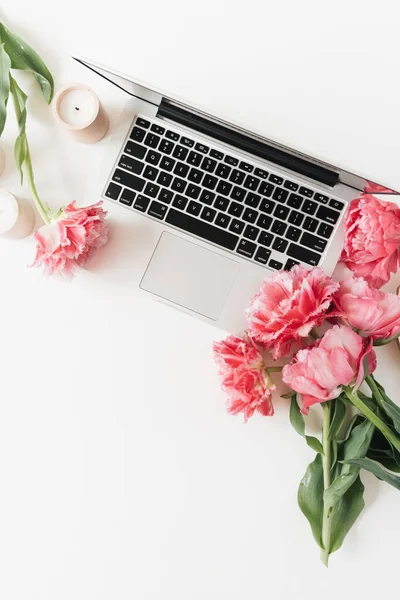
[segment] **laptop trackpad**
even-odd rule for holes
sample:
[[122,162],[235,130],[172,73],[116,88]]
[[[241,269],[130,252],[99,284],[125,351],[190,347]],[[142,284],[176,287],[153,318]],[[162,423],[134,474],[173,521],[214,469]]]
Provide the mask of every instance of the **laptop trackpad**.
[[234,261],[170,233],[163,232],[140,284],[140,288],[195,312],[214,320],[218,319],[227,299],[240,268],[240,264]]

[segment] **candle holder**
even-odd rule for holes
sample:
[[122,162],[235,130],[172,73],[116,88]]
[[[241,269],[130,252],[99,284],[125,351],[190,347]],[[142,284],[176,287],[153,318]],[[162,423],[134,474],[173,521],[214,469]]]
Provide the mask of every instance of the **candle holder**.
[[35,214],[31,203],[18,199],[8,191],[0,189],[0,235],[8,239],[21,239],[28,236],[31,233],[35,223]]

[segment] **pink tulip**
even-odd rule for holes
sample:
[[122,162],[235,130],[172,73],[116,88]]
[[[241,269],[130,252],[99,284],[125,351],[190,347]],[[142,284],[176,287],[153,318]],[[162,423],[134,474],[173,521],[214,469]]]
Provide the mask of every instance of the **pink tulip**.
[[351,202],[346,218],[346,232],[345,243],[341,258],[348,268],[352,270],[356,276],[364,277],[372,287],[378,288],[388,282],[392,273],[398,270],[400,263],[400,209],[395,203],[383,202],[370,195],[363,195]]
[[349,328],[343,325],[337,325],[327,331],[321,340],[316,343],[314,347],[300,350],[293,359],[292,363],[284,367],[282,373],[282,379],[291,388],[302,395],[302,413],[307,414],[310,406],[336,398],[341,394],[342,386],[352,385],[359,386],[364,377],[374,371],[376,367],[376,356],[372,346],[372,340],[366,340]]
[[243,413],[245,421],[253,415],[256,410],[266,416],[272,416],[274,412],[272,401],[272,392],[276,388],[263,362],[263,358],[257,348],[246,340],[232,335],[223,341],[214,343],[213,347],[215,360],[219,368],[219,375],[223,390],[228,394],[227,410],[233,414]]
[[288,354],[292,343],[307,337],[314,326],[318,326],[327,317],[326,313],[331,305],[332,295],[338,288],[338,284],[325,274],[323,270],[317,267],[309,270],[305,267],[298,265],[287,271],[276,272],[263,282],[259,293],[253,297],[247,310],[248,332],[251,337],[265,348],[269,349],[275,359]]
[[356,329],[361,336],[371,337],[375,340],[388,340],[399,335],[400,331],[400,295],[385,293],[370,287],[364,279],[353,277],[340,283],[340,287],[333,298],[339,318],[348,325]]
[[38,267],[43,266],[46,274],[64,277],[71,277],[77,269],[81,268],[91,255],[93,250],[100,247],[107,242],[108,226],[105,222],[106,211],[102,209],[102,202],[83,208],[77,208],[74,201],[64,208],[59,218],[42,227],[36,232],[35,237],[37,243],[36,256],[32,266]]

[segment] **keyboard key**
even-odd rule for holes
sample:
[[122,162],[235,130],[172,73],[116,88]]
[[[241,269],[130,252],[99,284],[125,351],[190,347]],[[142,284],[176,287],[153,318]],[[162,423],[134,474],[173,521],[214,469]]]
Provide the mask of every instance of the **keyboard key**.
[[231,167],[230,167],[227,165],[223,164],[219,164],[215,173],[217,176],[222,178],[225,179],[228,177],[231,171]]
[[268,214],[271,214],[273,210],[276,205],[272,200],[263,199],[260,205],[260,210]]
[[134,127],[132,131],[130,136],[131,138],[132,139],[138,142],[142,142],[146,134],[146,132],[142,129],[138,127]]
[[148,129],[150,125],[150,122],[142,118],[137,118],[136,120],[136,124],[143,128]]
[[171,187],[173,190],[178,192],[183,193],[187,185],[187,182],[184,180],[177,177],[175,177]]
[[226,155],[224,159],[224,162],[233,166],[237,166],[239,161],[235,158],[231,156],[227,155]]
[[168,207],[164,204],[162,204],[156,201],[152,201],[152,202],[149,209],[147,214],[151,216],[155,217],[161,220],[164,219],[166,213],[168,209]]
[[285,240],[279,237],[276,237],[273,243],[272,248],[277,251],[284,253],[288,245],[288,241]]
[[241,255],[251,258],[253,256],[257,246],[253,243],[242,238],[239,242],[236,252]]
[[231,202],[228,211],[229,214],[236,217],[240,217],[243,211],[244,207],[240,204],[235,202]]
[[191,198],[196,199],[197,199],[201,191],[201,188],[193,184],[189,184],[186,190],[186,195]]
[[156,148],[160,140],[160,137],[154,134],[150,133],[148,133],[144,141],[144,144],[152,148]]
[[265,196],[270,197],[274,189],[274,187],[272,184],[264,182],[262,182],[258,190],[259,193]]
[[200,143],[196,143],[195,148],[196,150],[205,154],[208,153],[209,149],[209,147],[205,145]]
[[254,260],[260,263],[265,265],[270,257],[271,253],[271,251],[264,247],[258,247],[258,249],[254,258]]
[[130,190],[126,189],[125,188],[120,199],[120,203],[131,207],[136,196],[136,193]]
[[216,220],[215,219],[215,224],[220,226],[221,227],[226,228],[228,225],[231,219],[232,218],[227,215],[222,213],[218,213]]
[[279,235],[284,235],[285,232],[287,228],[287,226],[284,222],[277,220],[275,220],[270,230]]
[[178,145],[177,145],[174,150],[172,156],[180,160],[185,160],[185,159],[188,154],[188,150],[182,146]]
[[290,240],[296,242],[298,241],[301,235],[301,230],[295,227],[291,226],[290,226],[287,231],[285,237]]
[[299,262],[292,259],[288,259],[284,267],[285,270],[289,270],[294,266],[299,264]]
[[151,130],[159,135],[163,135],[165,132],[165,128],[164,128],[157,124],[152,124],[151,126]]
[[201,214],[201,218],[205,220],[205,221],[212,222],[214,219],[217,213],[216,212],[214,209],[208,207],[204,207]]
[[274,216],[280,219],[286,219],[289,214],[290,210],[288,207],[280,205],[277,205],[275,208],[274,212]]
[[296,259],[302,262],[309,264],[313,266],[318,266],[321,256],[314,252],[296,244],[291,243],[286,253],[291,257]]
[[251,225],[247,225],[243,234],[244,237],[253,241],[255,241],[260,231],[258,228]]
[[141,212],[146,212],[147,209],[150,202],[150,199],[142,195],[138,195],[136,200],[134,204],[135,209],[140,211]]
[[283,185],[286,189],[293,191],[297,191],[299,186],[296,183],[286,180]]
[[218,181],[218,180],[216,177],[206,174],[203,179],[202,184],[203,187],[213,190],[215,187]]
[[289,223],[294,224],[292,225],[300,226],[304,219],[304,215],[301,214],[296,211],[292,210],[288,218]]
[[278,185],[282,185],[283,181],[283,178],[274,174],[272,174],[269,176],[269,180],[273,183]]
[[299,209],[303,201],[303,199],[301,196],[292,193],[289,198],[287,202],[287,205],[293,208],[295,208]]
[[160,160],[161,156],[162,155],[157,152],[152,150],[149,150],[147,153],[145,160],[147,162],[153,165],[157,165]]
[[329,202],[329,206],[340,211],[341,210],[343,209],[344,205],[345,204],[335,199],[331,199]]
[[313,191],[310,189],[302,186],[301,188],[300,186],[299,193],[302,195],[308,197],[312,197],[313,195]]
[[201,204],[198,203],[193,201],[190,201],[187,208],[187,212],[192,215],[197,216],[199,215],[202,207]]
[[256,190],[260,183],[260,179],[257,178],[252,176],[248,175],[243,185],[244,185],[244,187],[250,190]]
[[157,195],[160,189],[160,188],[158,185],[148,182],[144,190],[144,194],[153,198],[155,198]]
[[259,237],[258,242],[264,246],[269,246],[272,244],[274,237],[272,234],[264,231],[262,231]]
[[282,263],[276,260],[272,259],[271,259],[268,266],[269,266],[274,269],[278,270],[282,269],[283,265]]
[[301,241],[300,239],[300,244],[321,253],[326,249],[327,241],[323,239],[309,233],[305,232],[302,236]]
[[261,178],[262,179],[267,179],[268,175],[268,172],[262,169],[258,168],[256,168],[254,172],[254,175]]
[[322,220],[332,224],[335,224],[338,220],[340,216],[340,213],[324,206],[320,206],[317,212],[316,217]]
[[173,177],[170,173],[164,172],[160,172],[158,177],[157,179],[157,183],[163,186],[167,187],[169,186],[171,182]]
[[323,204],[327,204],[328,202],[328,197],[324,195],[319,193],[315,193],[314,196],[314,200],[315,200]]
[[273,194],[273,198],[278,201],[281,202],[285,202],[289,194],[289,192],[288,191],[283,189],[284,188],[277,187],[274,192]]
[[243,222],[236,219],[233,219],[229,228],[232,231],[239,234],[243,231],[244,227],[244,223]]
[[213,243],[230,250],[234,250],[238,241],[238,236],[209,224],[196,218],[190,216],[175,209],[171,208],[168,213],[166,218],[166,222],[187,232]]
[[316,229],[318,225],[318,221],[315,219],[311,217],[306,217],[305,222],[304,220],[303,228],[307,230],[308,231],[315,232]]
[[105,193],[105,196],[114,200],[117,200],[121,191],[122,187],[121,186],[116,184],[117,183],[110,182]]
[[194,143],[194,141],[184,136],[182,136],[180,140],[180,143],[185,146],[189,147],[193,147]]
[[142,159],[146,153],[146,148],[134,142],[128,141],[125,147],[124,152],[133,156],[137,158]]
[[210,173],[213,173],[217,164],[218,163],[214,160],[208,157],[205,157],[202,162],[201,167],[204,171],[206,171]]
[[163,203],[169,204],[171,201],[174,195],[172,191],[164,189],[161,189],[160,194],[159,192],[158,198],[159,200],[165,202]]
[[255,223],[256,220],[259,213],[257,211],[247,208],[246,208],[243,215],[243,220],[250,223]]
[[125,172],[117,168],[113,176],[113,180],[127,187],[140,192],[142,191],[146,182],[142,179],[132,174]]
[[143,175],[145,178],[150,180],[153,181],[156,179],[159,172],[159,170],[153,166],[147,165],[144,171]]
[[254,167],[250,164],[243,161],[241,161],[239,165],[239,168],[247,172],[252,172]]
[[328,224],[322,223],[319,225],[318,232],[317,230],[318,235],[323,237],[327,239],[329,239],[332,233],[334,228]]
[[226,196],[229,195],[230,192],[232,188],[232,184],[229,183],[224,181],[220,181],[216,189],[217,193],[222,194]]
[[172,142],[166,139],[163,139],[160,144],[158,148],[158,150],[164,154],[170,155],[175,146]]
[[229,204],[229,200],[225,197],[221,196],[217,196],[217,197],[214,203],[214,207],[221,211],[225,211],[228,208]]
[[169,172],[171,172],[174,166],[176,161],[168,157],[164,156],[161,161],[159,167],[160,165],[160,168],[165,170]]
[[176,208],[183,210],[186,208],[188,201],[188,199],[181,195],[179,195],[177,194],[174,199],[172,205],[173,206]]
[[203,177],[203,172],[197,169],[193,168],[191,168],[188,178],[189,180],[195,183],[200,183]]
[[236,185],[241,185],[245,178],[245,173],[236,169],[233,169],[229,178],[229,180],[233,183],[238,184]]
[[209,191],[203,190],[200,197],[200,201],[205,204],[210,205],[211,205],[215,197],[215,193]]
[[235,186],[232,191],[230,195],[231,198],[235,200],[242,201],[243,201],[246,194],[246,191],[242,188]]
[[310,200],[305,200],[302,207],[302,211],[305,213],[313,215],[315,212],[318,206],[318,204]]
[[187,162],[192,165],[196,167],[200,165],[202,161],[203,158],[201,154],[193,151],[191,151],[187,159]]
[[258,195],[251,192],[249,192],[246,197],[245,200],[245,204],[253,208],[257,208],[260,202],[261,198],[262,197]]
[[257,225],[263,229],[268,229],[270,226],[272,222],[272,218],[266,215],[262,214],[260,214],[257,221]]
[[223,153],[214,149],[211,149],[210,152],[210,156],[218,160],[222,160],[223,158]]
[[188,174],[190,167],[186,164],[182,162],[177,162],[175,167],[174,170],[174,174],[175,174],[181,177],[186,177],[187,173]]
[[174,141],[178,141],[180,136],[175,132],[168,130],[167,130],[166,134],[165,134],[167,138],[172,140]]

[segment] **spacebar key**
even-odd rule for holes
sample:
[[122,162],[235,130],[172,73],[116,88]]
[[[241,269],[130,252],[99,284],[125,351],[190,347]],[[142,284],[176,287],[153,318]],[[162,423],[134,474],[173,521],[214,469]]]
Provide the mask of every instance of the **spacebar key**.
[[204,222],[194,218],[186,214],[171,208],[169,211],[165,221],[170,224],[187,232],[200,237],[206,240],[230,250],[234,250],[239,239],[237,235],[224,231]]

